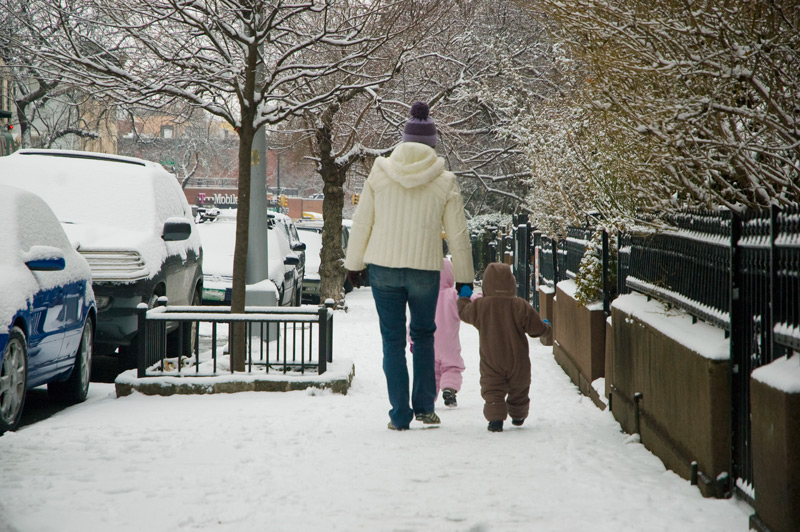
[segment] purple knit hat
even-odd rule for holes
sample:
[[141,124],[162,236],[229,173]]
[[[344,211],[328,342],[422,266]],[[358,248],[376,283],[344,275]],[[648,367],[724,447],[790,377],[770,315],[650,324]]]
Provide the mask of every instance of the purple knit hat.
[[407,121],[404,128],[403,137],[403,142],[413,142],[422,143],[435,148],[437,141],[437,130],[434,122],[429,116],[429,106],[425,102],[417,101],[412,104],[410,111],[410,117]]

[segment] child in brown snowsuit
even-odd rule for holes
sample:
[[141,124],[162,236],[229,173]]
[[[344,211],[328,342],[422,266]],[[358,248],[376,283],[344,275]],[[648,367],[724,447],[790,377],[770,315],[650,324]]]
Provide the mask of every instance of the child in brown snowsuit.
[[479,330],[480,372],[481,393],[484,400],[484,415],[489,422],[488,431],[499,432],[503,430],[503,422],[509,415],[514,426],[522,425],[529,412],[530,400],[531,367],[527,335],[533,337],[551,335],[550,323],[543,320],[525,299],[516,296],[516,282],[509,266],[502,263],[492,263],[486,268],[483,279],[483,297],[470,301],[468,289],[462,289],[458,303],[459,319],[474,326]]

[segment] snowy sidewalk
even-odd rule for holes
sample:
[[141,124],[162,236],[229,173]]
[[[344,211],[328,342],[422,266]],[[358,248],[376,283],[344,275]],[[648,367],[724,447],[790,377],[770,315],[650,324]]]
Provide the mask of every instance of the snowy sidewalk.
[[337,312],[334,319],[334,357],[353,359],[356,375],[348,395],[314,391],[194,396],[151,397],[138,394],[116,399],[112,384],[92,383],[89,401],[0,439],[0,532],[145,531],[435,531],[439,532],[606,531],[747,532],[751,508],[740,501],[704,499],[696,488],[669,471],[640,444],[629,443],[610,413],[598,410],[587,397],[582,397],[552,358],[552,350],[531,339],[533,372],[531,416],[520,429],[507,424],[504,433],[488,433],[478,386],[478,335],[472,327],[462,323],[462,348],[467,367],[457,409],[448,409],[437,402],[442,427],[398,432],[386,430],[388,403],[382,371],[377,318],[369,289],[359,289],[348,295],[349,312]]

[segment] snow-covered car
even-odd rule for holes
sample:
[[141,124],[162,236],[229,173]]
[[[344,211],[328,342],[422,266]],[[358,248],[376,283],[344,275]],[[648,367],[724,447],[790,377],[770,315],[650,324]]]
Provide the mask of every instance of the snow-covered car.
[[[204,268],[203,304],[213,304],[230,305],[233,280],[233,263],[236,229],[236,212],[231,209],[232,214],[224,214],[212,221],[207,221],[198,225],[202,237],[205,253]],[[299,300],[300,288],[295,277],[296,267],[299,261],[296,255],[290,248],[288,242],[279,230],[269,229],[267,232],[268,276],[276,288],[276,300],[280,306],[292,306],[297,304]]]
[[[320,303],[320,280],[319,268],[321,263],[322,237],[323,221],[302,221],[297,224],[299,238],[306,244],[306,264],[304,280],[302,287],[302,302],[316,304]],[[349,220],[343,220],[342,227],[342,245],[343,251],[345,254],[349,235]],[[344,276],[343,285],[346,294],[354,288]]]
[[306,257],[305,251],[306,245],[300,240],[296,226],[292,218],[285,214],[273,212],[269,212],[268,215],[270,226],[281,231],[288,242],[291,250],[297,255],[299,262],[295,268],[295,284],[301,288],[295,291],[296,297],[295,307],[301,305],[301,294],[304,280]]
[[306,265],[302,290],[302,301],[306,303],[310,303],[314,304],[319,303],[320,299],[319,295],[320,281],[319,269],[321,261],[320,254],[322,247],[322,234],[320,229],[309,227],[301,227],[298,232],[300,239],[306,244]]
[[0,212],[0,335],[0,434],[18,426],[28,389],[47,384],[50,397],[72,403],[85,401],[89,387],[96,305],[91,283],[91,273],[88,263],[72,246],[53,212],[43,200],[34,194],[14,187],[0,185],[0,192],[4,205]]
[[[112,355],[116,350],[122,368],[135,367],[137,351],[137,321],[136,308],[141,302],[153,307],[160,296],[167,296],[170,305],[200,304],[202,285],[202,246],[189,205],[177,180],[157,163],[129,157],[65,150],[22,150],[0,159],[0,183],[30,190],[43,198],[59,219],[66,234],[91,266],[94,293],[97,300],[97,325],[95,333],[95,352]],[[169,322],[168,350],[174,353],[180,345],[184,356],[192,351],[194,324]]]

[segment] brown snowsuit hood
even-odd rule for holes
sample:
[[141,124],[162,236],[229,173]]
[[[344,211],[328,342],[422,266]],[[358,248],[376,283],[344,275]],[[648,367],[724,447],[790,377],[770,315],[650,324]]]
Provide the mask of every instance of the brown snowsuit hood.
[[484,274],[482,286],[483,296],[497,296],[516,297],[516,281],[510,268],[507,264],[501,263],[490,263],[487,267]]

